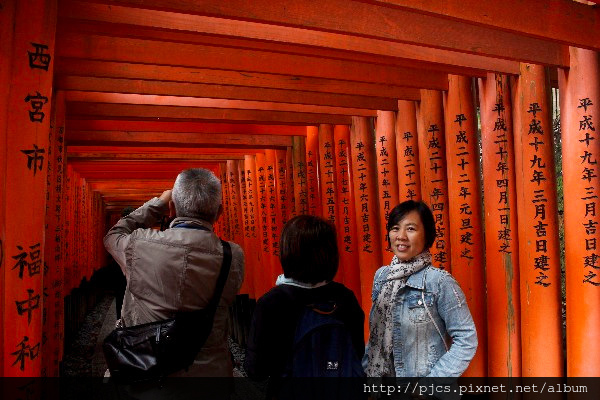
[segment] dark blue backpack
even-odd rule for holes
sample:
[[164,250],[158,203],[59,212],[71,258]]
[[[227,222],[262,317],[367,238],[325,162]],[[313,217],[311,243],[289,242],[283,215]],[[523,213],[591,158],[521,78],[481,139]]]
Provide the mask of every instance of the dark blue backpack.
[[323,304],[312,304],[304,307],[295,332],[294,345],[292,353],[292,357],[285,370],[284,377],[366,377],[361,362],[354,348],[350,333],[344,323],[333,316],[337,308],[336,303],[325,303]]

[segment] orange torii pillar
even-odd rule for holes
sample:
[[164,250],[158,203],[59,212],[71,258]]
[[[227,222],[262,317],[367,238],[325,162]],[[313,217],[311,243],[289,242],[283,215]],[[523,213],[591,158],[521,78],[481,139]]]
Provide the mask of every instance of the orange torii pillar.
[[323,216],[321,207],[319,173],[318,167],[319,161],[319,152],[318,127],[314,126],[307,126],[306,151],[306,165],[308,197],[308,212],[313,215]]
[[1,104],[6,122],[0,128],[1,146],[7,155],[1,159],[6,163],[4,197],[0,206],[4,208],[3,268],[4,282],[0,292],[3,297],[2,351],[3,357],[3,377],[40,376],[42,367],[41,346],[42,341],[43,277],[44,243],[47,167],[52,96],[52,83],[54,60],[54,40],[56,25],[56,0],[32,0],[25,2],[2,2],[8,6],[0,12],[2,21],[12,33],[8,38],[2,37],[2,55],[8,55],[13,57],[0,60],[2,70],[0,77],[8,80],[9,87],[3,86],[5,98]]
[[421,199],[421,189],[417,126],[416,111],[416,106],[414,101],[398,100],[398,110],[395,129],[396,133],[396,146],[398,177],[399,201],[414,200],[416,201]]
[[448,176],[449,210],[451,259],[452,273],[459,283],[464,292],[477,329],[479,344],[476,354],[463,376],[484,377],[487,372],[487,336],[483,241],[483,225],[481,217],[481,187],[479,175],[479,150],[476,120],[471,78],[449,74],[449,87],[446,98],[445,123]]
[[352,171],[350,165],[350,156],[351,152],[350,147],[350,130],[348,125],[336,125],[334,128],[334,148],[338,188],[336,195],[338,223],[336,228],[337,230],[337,240],[340,257],[339,268],[341,271],[343,284],[353,291],[360,304],[361,301],[360,272],[358,256],[357,237],[357,226],[354,191],[352,185]]
[[395,121],[395,113],[392,111],[377,111],[375,139],[377,165],[379,213],[380,229],[382,239],[381,244],[382,260],[384,264],[390,264],[393,254],[389,249],[386,229],[387,221],[391,209],[397,205],[399,196],[398,189],[398,174],[396,154]]
[[[379,216],[377,194],[377,177],[374,132],[369,120],[365,117],[353,117],[350,134],[351,142],[351,154],[352,190],[354,194],[357,223],[357,234],[358,258],[360,269],[360,275],[362,303],[362,307],[367,316],[372,305],[371,297],[374,273],[382,265],[381,248],[381,240],[379,224]],[[368,318],[365,318],[365,340],[368,336]]]
[[[230,222],[232,229],[232,241],[236,243],[245,249],[246,245],[244,239],[243,229],[242,210],[239,169],[238,160],[227,160],[226,164],[226,168],[228,180],[229,198],[229,212]],[[245,278],[244,280],[238,294],[247,294],[252,295],[249,290],[248,282]]]
[[[282,228],[290,217],[291,211],[291,198],[288,191],[289,183],[287,179],[287,150],[276,150],[276,172],[277,192],[277,196],[279,208],[279,216],[281,223]],[[280,231],[278,231],[278,238],[280,234]]]
[[248,216],[244,215],[244,228],[249,245],[248,249],[245,253],[246,263],[252,264],[252,276],[255,295],[257,299],[264,294],[266,290],[262,282],[262,277],[259,272],[262,267],[262,253],[260,248],[259,225],[260,216],[259,214],[256,165],[256,156],[252,155],[245,155],[244,164],[244,174],[241,176],[245,179],[245,183],[242,187],[245,192],[244,213]]
[[434,215],[436,226],[436,240],[431,250],[434,266],[450,271],[450,241],[448,205],[448,190],[446,178],[446,164],[444,124],[442,95],[440,91],[421,89],[421,101],[418,107],[418,140],[421,180],[422,200],[428,204]]
[[270,236],[271,228],[269,212],[269,200],[267,182],[267,178],[266,157],[265,153],[256,153],[257,186],[258,206],[259,217],[258,221],[259,231],[259,239],[261,263],[260,270],[255,271],[261,278],[261,291],[264,293],[274,286],[274,282],[272,279],[272,262],[270,240]]
[[277,276],[282,273],[281,264],[279,258],[279,239],[282,226],[281,211],[281,204],[277,184],[277,159],[276,150],[270,149],[265,150],[266,162],[266,174],[268,214],[270,230],[269,235],[269,243],[271,262],[270,281],[272,286],[274,286]]
[[[335,163],[334,140],[334,134],[333,125],[325,124],[319,125],[318,137],[319,151],[318,158],[319,162],[318,165],[320,181],[320,187],[321,191],[320,195],[322,206],[323,217],[329,221],[335,226],[336,224],[336,182]],[[339,280],[339,275],[335,278]]]
[[67,163],[65,173],[63,201],[63,213],[62,217],[63,233],[63,264],[64,268],[63,275],[64,279],[63,286],[65,297],[69,294],[72,288],[71,284],[72,278],[72,246],[73,222],[71,210],[72,210],[72,192],[73,170],[72,165]]
[[292,141],[292,155],[294,183],[295,215],[308,214],[308,200],[307,177],[306,152],[306,138],[302,136],[293,136]]
[[[333,125],[325,124],[319,126],[318,138],[319,144],[319,169],[322,207],[323,213],[323,217],[329,221],[334,226],[339,227],[339,222],[337,197],[338,197],[335,149],[334,130]],[[343,282],[344,273],[341,263],[334,280],[339,282]],[[337,237],[339,240],[339,231]]]
[[516,77],[512,88],[516,176],[519,246],[521,320],[522,376],[534,377],[563,376],[560,262],[558,231],[559,226],[556,193],[556,185],[550,93],[544,66],[521,63],[520,75]]
[[295,180],[293,164],[293,149],[290,145],[290,147],[286,147],[285,153],[285,182],[286,186],[285,186],[287,201],[287,218],[284,220],[286,221],[292,218],[298,214],[296,209],[295,186]]
[[44,291],[48,295],[47,300],[44,304],[44,312],[46,316],[43,322],[43,329],[47,339],[42,345],[42,376],[59,377],[59,362],[62,358],[64,335],[64,269],[63,246],[64,239],[63,208],[65,204],[63,195],[64,187],[65,152],[66,148],[64,144],[65,134],[65,105],[63,92],[57,92],[53,113],[53,121],[49,140],[47,196],[45,239],[45,262],[47,270],[44,276]]
[[486,245],[487,314],[488,328],[488,375],[494,377],[506,377],[521,376],[519,277],[518,236],[515,179],[511,99],[509,89],[508,78],[503,75],[488,73],[487,78],[479,81],[481,120],[481,134]]
[[237,160],[240,194],[240,206],[243,242],[243,248],[245,256],[245,261],[244,284],[248,291],[250,298],[256,298],[256,292],[254,284],[255,256],[258,251],[251,234],[252,228],[251,222],[255,215],[249,213],[250,209],[248,194],[248,182],[246,175],[245,160]]
[[[2,39],[0,42],[0,122],[0,164],[0,256],[0,289],[4,292],[5,284],[5,274],[8,264],[5,253],[6,231],[5,209],[4,205],[6,202],[6,181],[7,133],[4,121],[7,121],[10,89],[13,43],[15,8],[15,1],[3,2],[3,8],[0,12],[0,36]],[[0,376],[4,376],[3,372],[4,368],[4,329],[0,329]],[[5,321],[4,316],[5,312],[4,299],[4,295],[0,294],[0,321]]]
[[231,209],[229,187],[227,169],[227,163],[220,163],[220,176],[222,187],[222,193],[223,197],[222,202],[223,211],[221,215],[220,222],[222,229],[223,238],[226,240],[233,240],[233,232],[231,224],[231,219],[230,215],[231,213]]
[[559,69],[560,102],[561,116],[564,193],[564,203],[565,247],[567,314],[567,376],[577,376],[600,377],[600,342],[598,338],[600,331],[600,185],[600,169],[597,164],[600,159],[600,62],[598,52],[570,47],[570,70]]

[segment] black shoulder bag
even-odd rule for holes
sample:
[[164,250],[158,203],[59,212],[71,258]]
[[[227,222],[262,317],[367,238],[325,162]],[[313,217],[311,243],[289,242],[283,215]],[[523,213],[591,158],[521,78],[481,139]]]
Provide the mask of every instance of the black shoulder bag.
[[[118,328],[112,331],[105,339],[103,343],[104,354],[112,377],[119,382],[130,383],[149,380],[160,379],[172,373],[189,367],[206,341],[212,329],[216,309],[229,273],[232,257],[231,248],[228,242],[221,239],[223,247],[223,263],[218,277],[214,295],[206,308],[194,311],[177,313],[175,318],[128,327]],[[203,229],[187,224],[186,228]]]

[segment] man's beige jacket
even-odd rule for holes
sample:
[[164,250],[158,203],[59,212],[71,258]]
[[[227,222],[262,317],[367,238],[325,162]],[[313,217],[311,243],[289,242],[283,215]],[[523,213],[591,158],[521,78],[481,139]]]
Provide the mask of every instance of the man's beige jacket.
[[[188,218],[176,218],[167,230],[161,231],[151,228],[159,223],[160,219],[169,208],[161,199],[153,198],[128,216],[119,220],[109,231],[104,239],[104,245],[121,267],[127,279],[127,284],[122,309],[122,321],[126,327],[171,318],[178,311],[189,311],[204,308],[212,298],[223,257],[222,245],[211,224],[203,220]],[[212,331],[206,343],[187,372],[183,371],[176,376],[232,376],[232,364],[227,342],[228,310],[241,286],[244,272],[244,255],[239,245],[230,242],[232,250],[232,262],[228,278],[216,313]],[[182,223],[205,227],[208,231],[175,226]]]

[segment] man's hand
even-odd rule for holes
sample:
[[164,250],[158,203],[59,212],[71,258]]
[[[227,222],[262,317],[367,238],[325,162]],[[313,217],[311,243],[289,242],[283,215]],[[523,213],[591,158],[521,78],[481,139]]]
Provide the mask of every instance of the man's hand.
[[159,199],[163,201],[165,204],[169,204],[172,198],[172,190],[168,189],[170,190],[166,190],[160,195]]
[[172,190],[167,190],[163,192],[159,198],[161,200],[167,204],[169,208],[169,217],[171,218],[175,217],[176,214],[174,204],[172,201]]

